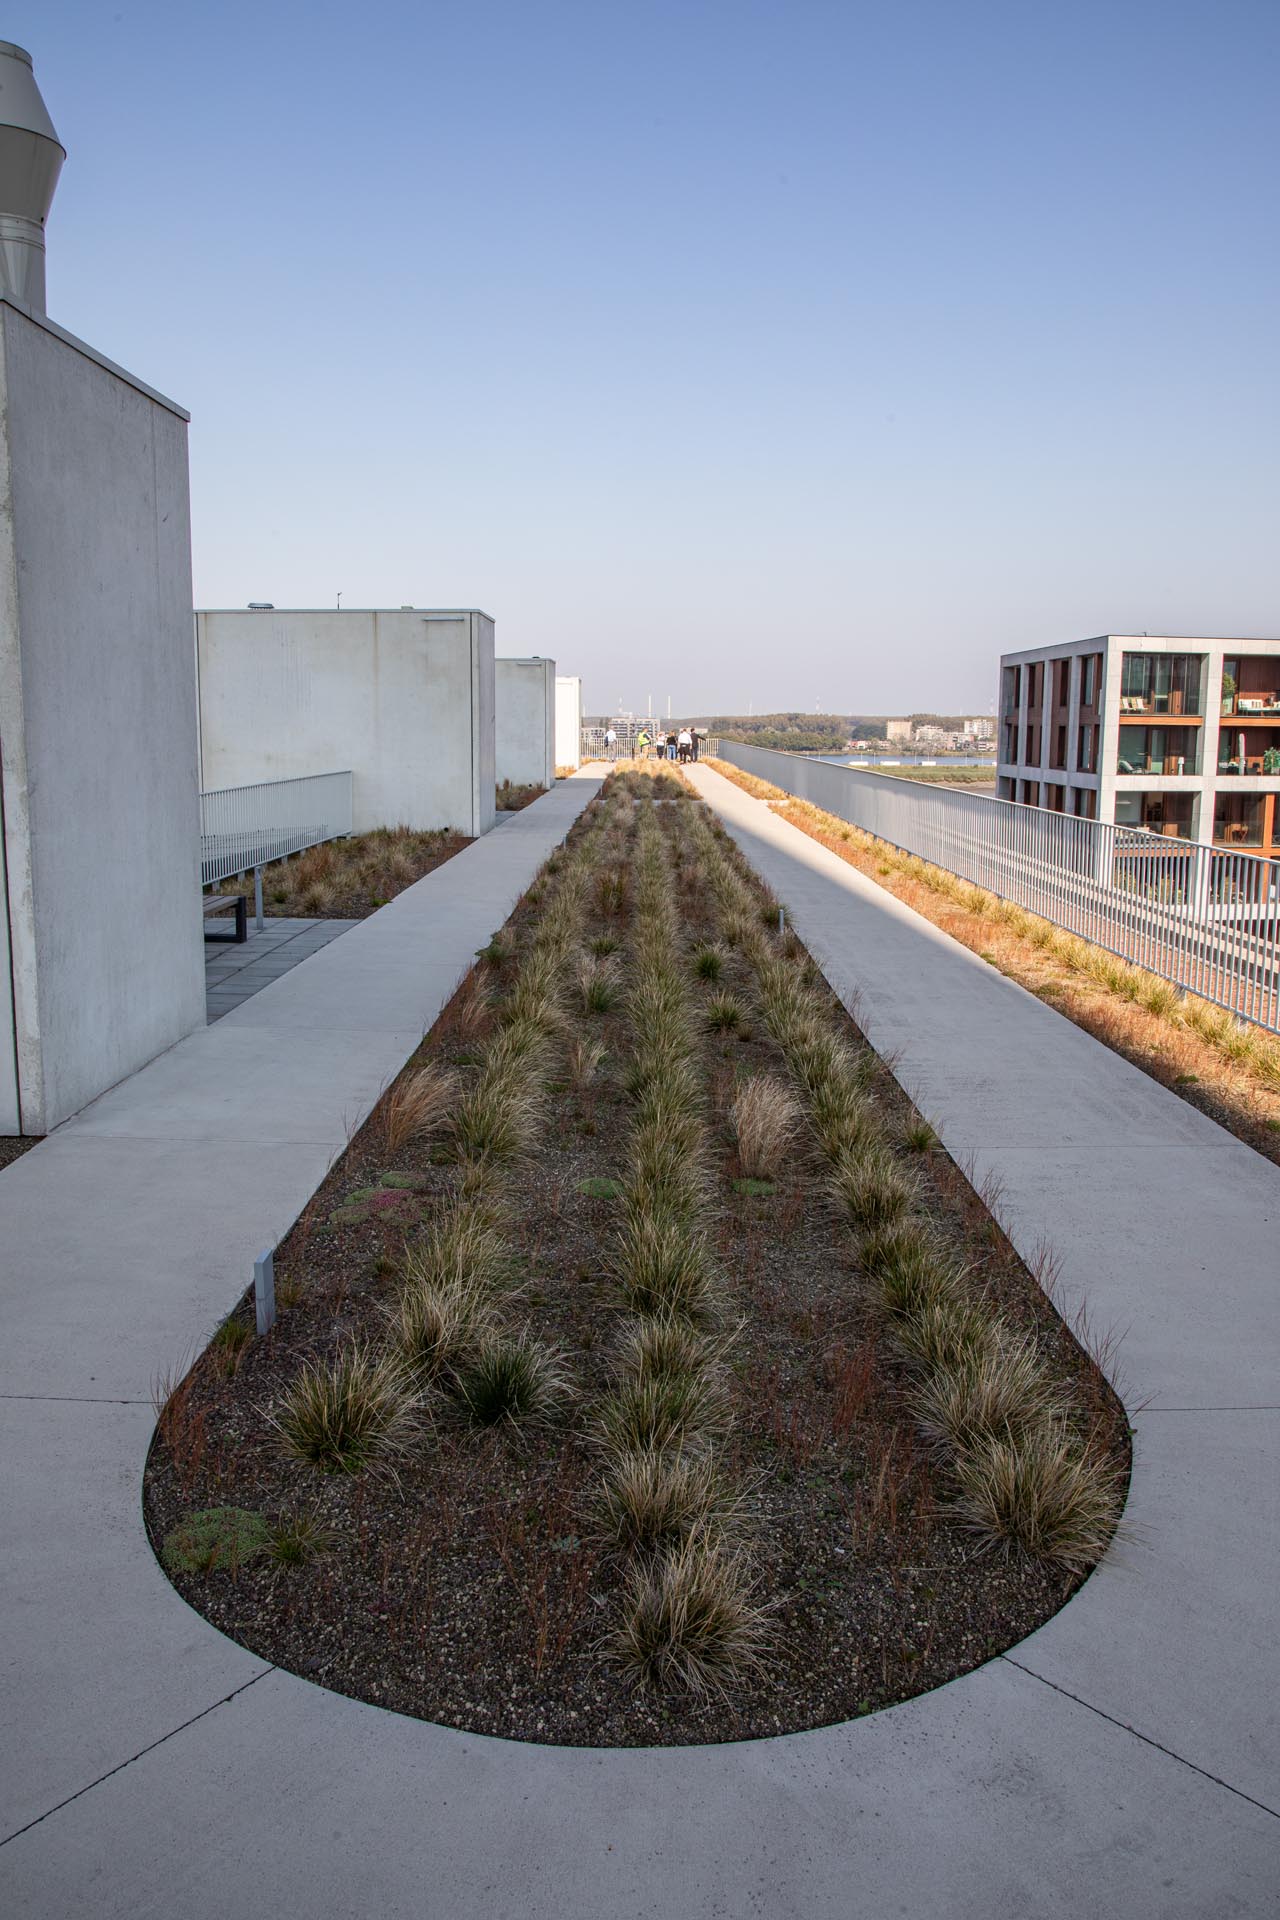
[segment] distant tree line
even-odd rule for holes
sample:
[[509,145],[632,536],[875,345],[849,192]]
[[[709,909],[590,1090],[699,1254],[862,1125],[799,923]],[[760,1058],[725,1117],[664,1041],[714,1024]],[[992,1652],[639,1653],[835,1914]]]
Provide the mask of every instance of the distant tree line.
[[[765,748],[791,752],[832,753],[842,751],[850,738],[884,742],[887,737],[886,716],[855,714],[823,714],[789,711],[750,715],[726,715],[692,716],[715,736]],[[957,730],[965,717],[923,713],[907,716],[914,724],[933,725]],[[668,727],[666,721],[650,721],[649,726]],[[608,725],[607,716],[601,716],[598,724]]]
[[[707,722],[710,733],[760,747],[799,752],[839,752],[851,736],[852,716],[797,712],[779,712],[752,716],[712,716]],[[884,737],[884,724],[880,721],[876,737]]]
[[[712,734],[765,748],[799,752],[840,752],[851,738],[882,742],[887,739],[887,717],[882,715],[850,714],[829,715],[798,712],[782,712],[749,716],[733,715],[714,716],[707,722]],[[958,731],[967,715],[954,716],[931,713],[918,713],[907,716],[914,725],[931,725]]]

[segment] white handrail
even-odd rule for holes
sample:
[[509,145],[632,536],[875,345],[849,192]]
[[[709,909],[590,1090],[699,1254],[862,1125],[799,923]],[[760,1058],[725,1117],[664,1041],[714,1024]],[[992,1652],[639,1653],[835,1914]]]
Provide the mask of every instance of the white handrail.
[[201,794],[201,884],[207,886],[317,844],[352,833],[353,776],[350,770],[208,791]]

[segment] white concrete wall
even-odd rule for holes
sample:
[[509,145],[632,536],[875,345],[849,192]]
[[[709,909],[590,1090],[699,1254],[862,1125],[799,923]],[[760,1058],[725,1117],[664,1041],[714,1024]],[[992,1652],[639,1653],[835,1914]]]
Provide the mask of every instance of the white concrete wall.
[[496,662],[496,782],[509,781],[515,784],[549,787],[554,783],[556,759],[556,677],[554,660],[535,658],[499,658]]
[[580,763],[582,714],[582,677],[557,675],[555,681],[555,764],[557,768],[577,769]]
[[353,774],[355,830],[403,824],[422,829],[449,827],[476,836],[494,824],[494,631],[492,619],[480,612],[343,610],[206,611],[196,614],[202,785],[208,789],[349,769]]
[[[196,756],[192,736],[195,690],[190,633],[191,588],[186,416],[48,322],[0,301],[0,760],[3,764],[4,916],[12,999],[1,990],[0,1050],[17,1068],[0,1066],[0,1131],[45,1132],[205,1019]],[[16,1077],[19,1113],[14,1115],[11,1077]]]

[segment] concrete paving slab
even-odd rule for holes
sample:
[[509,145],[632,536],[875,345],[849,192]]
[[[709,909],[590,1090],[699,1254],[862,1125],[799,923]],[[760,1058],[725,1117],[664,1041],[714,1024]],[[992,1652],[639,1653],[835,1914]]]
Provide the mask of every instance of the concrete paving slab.
[[396,1031],[311,1030],[304,1036],[290,1030],[258,1027],[251,1033],[225,1018],[215,1028],[194,1034],[92,1104],[65,1126],[66,1137],[98,1135],[217,1141],[235,1144],[253,1140],[340,1143],[421,1041],[422,1026]]
[[[1173,1140],[1164,1148],[1146,1141],[1047,1151],[1017,1146],[982,1147],[968,1155],[978,1186],[992,1178],[1000,1184],[997,1212],[1015,1244],[1024,1249],[1046,1242],[1061,1260],[1061,1287],[1069,1319],[1082,1303],[1106,1326],[1124,1333],[1118,1356],[1130,1405],[1221,1407],[1276,1405],[1280,1375],[1280,1173],[1266,1160],[1204,1119],[1207,1136],[1192,1146]],[[1185,1104],[1147,1080],[1172,1106]]]
[[[266,1670],[268,1666],[216,1632],[177,1599],[150,1551],[139,1551],[138,1460],[145,1456],[156,1416],[148,1400],[129,1404],[0,1398],[0,1448],[6,1467],[0,1479],[0,1609],[5,1623],[3,1668],[6,1738],[0,1745],[0,1837],[11,1833],[156,1740]],[[69,1616],[65,1586],[70,1579],[82,1603]],[[138,1622],[138,1632],[120,1634],[115,1623]]]
[[281,1238],[324,1176],[341,1143],[336,1141],[256,1143],[150,1140],[143,1156],[137,1136],[60,1132],[0,1173],[0,1295],[4,1302],[4,1340],[0,1344],[0,1393],[149,1400],[157,1373],[198,1352],[252,1279],[252,1259]]
[[491,1740],[408,1721],[274,1672],[0,1851],[9,1913],[71,1920],[219,1919],[280,1914],[457,1920],[600,1920],[604,1916],[717,1920],[795,1915],[811,1919],[1081,1920],[1081,1915],[1118,1914],[1129,1920],[1191,1920],[1270,1913],[1277,1828],[1271,1817],[1050,1688],[1000,1662],[922,1701],[826,1732],[724,1747],[596,1752]]
[[1010,1653],[1010,1659],[1110,1714],[1280,1815],[1280,1649],[1276,1635],[1276,1555],[1280,1532],[1280,1410],[1245,1412],[1148,1412],[1135,1415],[1137,1470],[1125,1521],[1127,1534],[1068,1607]]
[[425,935],[413,934],[398,948],[385,953],[362,947],[327,965],[330,949],[316,956],[295,976],[290,974],[287,994],[267,989],[245,1001],[235,1014],[235,1026],[240,1029],[268,1028],[278,1032],[299,1027],[326,1029],[338,1024],[348,1031],[384,1031],[392,1019],[401,1028],[416,1026],[420,1035],[434,1017],[435,1010],[450,998],[473,959],[473,949],[467,953],[465,966],[449,953],[437,960],[423,950]]

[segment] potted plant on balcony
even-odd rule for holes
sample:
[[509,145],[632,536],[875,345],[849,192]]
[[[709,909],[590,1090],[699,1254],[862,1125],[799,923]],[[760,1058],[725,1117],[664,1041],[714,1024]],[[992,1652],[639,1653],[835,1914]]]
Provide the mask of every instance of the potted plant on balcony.
[[1234,676],[1228,672],[1224,672],[1222,679],[1222,688],[1221,711],[1222,716],[1228,716],[1233,712],[1236,692],[1236,682]]
[[1262,771],[1264,775],[1275,775],[1280,774],[1280,748],[1272,747],[1265,750],[1262,759]]

